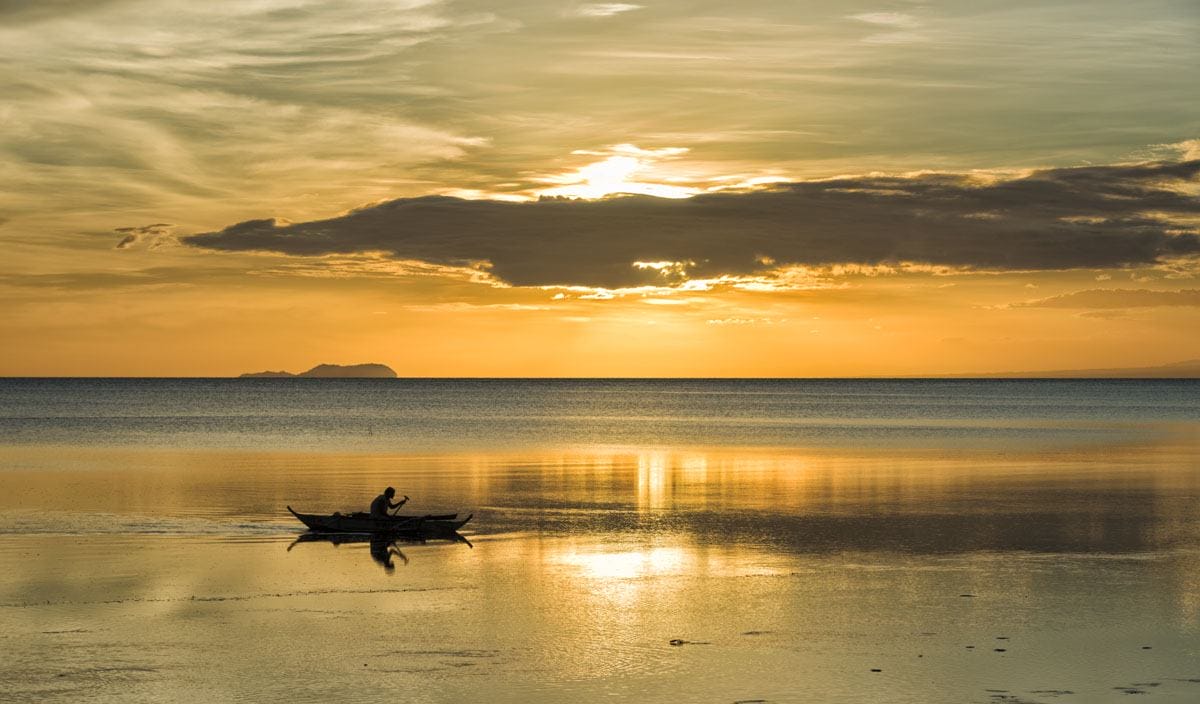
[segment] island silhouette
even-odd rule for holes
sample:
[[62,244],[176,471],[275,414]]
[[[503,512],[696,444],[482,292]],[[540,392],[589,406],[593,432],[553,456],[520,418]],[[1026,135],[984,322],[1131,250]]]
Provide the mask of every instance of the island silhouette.
[[296,374],[285,371],[266,371],[240,374],[239,378],[397,378],[396,372],[386,365],[375,363],[349,365],[319,364],[304,372]]

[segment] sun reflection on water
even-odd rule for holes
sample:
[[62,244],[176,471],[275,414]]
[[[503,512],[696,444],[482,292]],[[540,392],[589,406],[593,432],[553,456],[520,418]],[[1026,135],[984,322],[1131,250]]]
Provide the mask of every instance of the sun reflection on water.
[[639,509],[649,509],[654,510],[666,508],[670,475],[668,471],[667,454],[660,452],[645,452],[639,454],[637,460],[637,483],[638,497],[637,504]]
[[581,576],[598,579],[631,579],[649,576],[658,576],[681,573],[694,557],[681,547],[670,547],[663,546],[636,550],[610,551],[566,551],[559,559],[560,563],[577,568]]

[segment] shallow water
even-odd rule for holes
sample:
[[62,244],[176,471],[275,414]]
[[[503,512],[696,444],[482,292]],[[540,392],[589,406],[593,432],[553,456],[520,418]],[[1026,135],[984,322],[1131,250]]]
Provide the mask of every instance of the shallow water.
[[[996,387],[993,411],[984,386],[917,388],[925,413],[885,414],[875,386],[866,405],[807,419],[795,411],[786,439],[873,415],[872,427],[807,445],[738,434],[747,425],[780,426],[741,408],[742,424],[722,425],[718,405],[698,404],[699,428],[721,427],[711,438],[680,422],[643,443],[643,417],[665,412],[638,387],[617,402],[564,415],[608,418],[610,433],[558,445],[544,440],[567,432],[545,419],[530,439],[508,430],[490,441],[471,411],[457,428],[473,443],[400,447],[419,434],[397,419],[379,444],[347,451],[352,431],[305,430],[292,446],[269,435],[256,446],[212,397],[206,422],[174,398],[172,412],[141,397],[138,415],[174,419],[140,435],[122,429],[102,442],[99,429],[115,398],[83,383],[80,404],[49,393],[35,414],[0,384],[0,581],[0,699],[19,701],[487,701],[1056,702],[1118,702],[1135,693],[1156,702],[1200,700],[1200,401],[1195,384],[1133,386],[1126,405],[1117,386]],[[473,511],[462,542],[382,545],[304,541],[284,506],[317,512],[360,508],[387,483],[413,497],[413,512]],[[301,416],[312,400],[252,400],[276,416]],[[530,403],[524,395],[489,402],[510,411]],[[40,443],[24,417],[53,427]],[[622,420],[615,409],[633,406],[641,413]],[[1014,393],[1036,410],[1016,413]],[[67,443],[78,422],[93,429]],[[1157,394],[1167,409],[1142,409]]]

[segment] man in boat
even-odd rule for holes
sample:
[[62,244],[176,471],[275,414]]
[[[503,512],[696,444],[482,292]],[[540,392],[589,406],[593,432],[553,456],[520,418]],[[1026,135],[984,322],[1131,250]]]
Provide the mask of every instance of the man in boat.
[[389,509],[396,509],[404,505],[410,499],[406,494],[401,501],[394,503],[391,501],[396,492],[394,488],[389,486],[385,489],[383,493],[375,498],[370,505],[370,518],[385,518],[389,517]]

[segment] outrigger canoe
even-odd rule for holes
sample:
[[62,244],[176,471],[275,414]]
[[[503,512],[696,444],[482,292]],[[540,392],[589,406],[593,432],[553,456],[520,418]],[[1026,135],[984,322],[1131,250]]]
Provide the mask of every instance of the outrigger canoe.
[[335,533],[415,534],[419,535],[453,533],[471,520],[473,513],[462,519],[458,519],[457,514],[450,514],[419,516],[393,516],[386,518],[372,518],[365,513],[321,515],[298,513],[288,506],[288,510],[313,532]]

